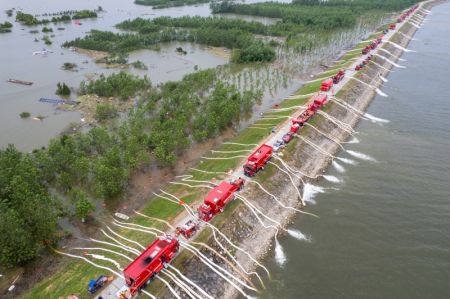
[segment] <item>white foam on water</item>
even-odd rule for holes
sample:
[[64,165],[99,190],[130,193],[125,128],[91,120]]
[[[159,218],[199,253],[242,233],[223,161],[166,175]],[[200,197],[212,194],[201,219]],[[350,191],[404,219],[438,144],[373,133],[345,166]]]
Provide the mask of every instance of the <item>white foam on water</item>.
[[[375,88],[375,87],[363,81],[362,81],[359,79],[355,77],[350,77],[350,79],[353,79],[371,88]],[[384,57],[382,56],[381,56],[379,57]]]
[[333,161],[332,164],[333,166],[336,170],[337,171],[340,173],[344,173],[346,171],[344,167],[335,161]]
[[376,56],[380,57],[396,67],[401,68],[407,68],[404,66],[400,65],[385,57],[377,54],[374,55],[378,55]]
[[336,158],[338,159],[344,163],[346,164],[353,165],[357,165],[357,162],[351,159],[338,157]]
[[275,238],[275,259],[279,266],[283,267],[287,260],[284,251],[277,238]]
[[402,58],[398,58],[399,61],[403,61],[404,62],[408,60]]
[[350,144],[360,143],[359,139],[358,139],[355,137],[353,137],[350,141],[346,142]]
[[[391,56],[396,58],[397,56],[392,53],[389,51],[383,48],[379,48],[379,50],[384,52],[390,55]],[[406,37],[407,37],[407,36],[400,32],[402,34]]]
[[375,88],[376,93],[381,96],[386,97],[388,97],[388,95],[383,92],[378,88]]
[[347,150],[347,153],[351,155],[360,159],[368,161],[374,162],[378,161],[376,159],[370,156],[360,152],[349,150]]
[[287,231],[289,235],[299,240],[306,241],[310,242],[310,237],[308,237],[304,234],[298,230],[290,229],[287,230]]
[[386,41],[389,43],[393,45],[393,46],[406,52],[415,52],[417,51],[407,49],[391,41]]
[[368,113],[365,113],[364,116],[374,122],[387,123],[391,122],[389,120],[376,117]]
[[325,179],[330,182],[335,183],[340,183],[341,181],[338,177],[331,175],[323,175],[324,179]]
[[319,193],[323,193],[325,192],[324,188],[307,183],[304,187],[303,190],[303,200],[312,204],[316,204],[316,202],[314,199],[315,196]]
[[382,81],[386,83],[387,82],[389,82],[387,81],[389,80],[384,77],[380,75],[379,76],[379,77]]

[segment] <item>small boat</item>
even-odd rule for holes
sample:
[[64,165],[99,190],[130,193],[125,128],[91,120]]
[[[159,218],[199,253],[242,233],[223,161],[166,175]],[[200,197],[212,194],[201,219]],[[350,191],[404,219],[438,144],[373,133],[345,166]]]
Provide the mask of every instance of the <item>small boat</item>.
[[16,79],[8,79],[7,82],[12,83],[20,84],[25,85],[32,85],[33,83],[34,82],[20,80]]
[[34,55],[41,55],[45,56],[49,53],[54,53],[52,52],[54,51],[48,50],[45,48],[44,47],[42,51],[36,51],[31,54]]

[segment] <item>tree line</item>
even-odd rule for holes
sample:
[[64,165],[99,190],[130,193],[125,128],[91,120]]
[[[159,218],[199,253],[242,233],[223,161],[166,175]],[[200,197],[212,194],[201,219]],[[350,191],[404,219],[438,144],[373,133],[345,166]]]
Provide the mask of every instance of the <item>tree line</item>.
[[313,0],[293,0],[292,3],[298,5],[311,5],[323,7],[350,7],[356,10],[362,11],[373,10],[373,9],[387,11],[399,11],[411,6],[421,1],[419,0],[355,0],[351,1],[343,0],[331,0],[327,1]]
[[49,194],[43,177],[42,170],[32,155],[21,153],[11,145],[6,148],[0,150],[0,235],[0,266],[9,267],[20,265],[34,258],[43,246],[55,240],[56,221],[60,211],[59,200]]
[[358,15],[349,7],[334,7],[330,6],[325,9],[318,5],[304,5],[288,4],[272,2],[266,2],[251,4],[242,4],[229,1],[213,2],[211,8],[213,13],[230,13],[268,17],[282,19],[278,23],[278,27],[287,26],[292,33],[302,33],[306,30],[325,31],[351,28],[356,25]]
[[130,97],[134,96],[137,92],[141,90],[145,90],[151,87],[150,80],[145,76],[142,80],[138,77],[124,72],[114,73],[108,76],[101,75],[97,80],[86,82],[82,81],[80,85],[79,93],[83,95],[88,94],[95,94],[102,97],[118,97],[123,100],[126,100]]
[[264,2],[251,4],[246,4],[225,0],[226,1],[214,2],[210,5],[213,13],[230,13],[268,17],[281,19],[275,27],[283,27],[292,28],[293,25],[295,30],[289,29],[287,31],[300,33],[306,31],[326,32],[355,27],[358,19],[375,11],[391,12],[404,9],[420,1],[418,0],[356,0],[351,1],[341,0],[331,0],[327,1],[313,0],[295,0],[291,3]]
[[54,23],[71,21],[72,20],[88,18],[96,18],[98,14],[94,11],[88,10],[75,11],[72,15],[67,14],[59,16],[55,16],[50,19],[38,19],[34,16],[30,14],[19,11],[16,14],[16,21],[28,26],[47,24],[51,22]]
[[134,3],[140,5],[153,6],[153,9],[160,9],[164,8],[182,6],[187,5],[191,5],[203,3],[207,3],[211,0],[135,0]]

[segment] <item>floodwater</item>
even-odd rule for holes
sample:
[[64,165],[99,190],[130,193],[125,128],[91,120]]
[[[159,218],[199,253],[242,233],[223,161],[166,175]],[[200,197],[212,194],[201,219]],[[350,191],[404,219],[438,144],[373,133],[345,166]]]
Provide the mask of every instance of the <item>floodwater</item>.
[[[58,1],[46,0],[41,1],[25,0],[1,0],[0,5],[0,22],[9,21],[14,24],[12,33],[0,34],[0,43],[1,49],[0,62],[2,66],[0,73],[0,148],[13,143],[21,150],[28,151],[47,144],[49,139],[58,134],[72,122],[80,122],[81,117],[79,113],[58,111],[55,106],[38,102],[39,98],[59,98],[54,94],[57,82],[64,82],[74,89],[78,88],[80,82],[88,76],[96,74],[117,72],[121,69],[107,69],[95,64],[93,58],[62,48],[61,44],[68,40],[83,36],[92,29],[118,31],[114,26],[119,22],[137,17],[152,18],[163,16],[177,17],[187,15],[211,16],[209,4],[154,10],[150,7],[135,5],[132,0],[124,1],[99,0],[94,2],[86,0],[73,1],[65,0]],[[146,74],[154,84],[179,79],[197,69],[205,69],[228,63],[228,57],[212,53],[205,46],[174,42],[161,45],[161,51],[143,50],[134,52],[129,55],[129,63],[140,59],[149,69],[145,71],[132,69],[124,70],[142,76]],[[99,14],[99,18],[81,20],[82,26],[71,23],[48,24],[47,26],[53,29],[52,45],[46,46],[41,39],[44,35],[41,31],[43,26],[27,27],[14,22],[15,16],[8,18],[4,11],[12,8],[36,15],[47,13],[54,13],[67,10],[96,9],[100,5],[105,12]],[[66,61],[78,64],[78,72],[65,71],[60,68]],[[35,82],[32,86],[17,85],[5,82],[10,78]],[[31,55],[36,51],[40,51],[44,48],[53,52],[46,55]],[[187,51],[187,55],[180,55],[175,52],[175,48],[180,46]],[[19,114],[26,111],[31,113],[30,119],[20,119]],[[270,22],[265,18],[252,18],[253,21]],[[46,117],[43,121],[31,119],[36,116]],[[37,34],[28,33],[32,29],[39,30]],[[66,30],[56,30],[59,26]],[[36,37],[39,41],[35,42]]]
[[315,197],[317,204],[308,206],[308,211],[319,215],[320,219],[300,216],[292,226],[311,236],[312,241],[308,243],[285,237],[280,240],[288,260],[283,269],[277,265],[272,255],[266,262],[272,274],[272,280],[267,282],[267,290],[258,298],[395,298],[399,299],[450,298],[450,111],[449,70],[450,60],[447,50],[450,46],[450,2],[435,7],[424,26],[416,34],[408,48],[418,52],[403,55],[407,69],[396,69],[382,89],[389,97],[376,97],[368,110],[371,114],[391,121],[382,125],[364,121],[358,126],[360,144],[347,144],[346,149],[361,152],[375,158],[377,162],[364,161],[341,152],[339,156],[359,160],[358,166],[345,165],[346,173],[339,173],[332,169],[327,172],[343,179],[344,184],[319,183],[326,188],[339,188],[339,190],[328,189]]

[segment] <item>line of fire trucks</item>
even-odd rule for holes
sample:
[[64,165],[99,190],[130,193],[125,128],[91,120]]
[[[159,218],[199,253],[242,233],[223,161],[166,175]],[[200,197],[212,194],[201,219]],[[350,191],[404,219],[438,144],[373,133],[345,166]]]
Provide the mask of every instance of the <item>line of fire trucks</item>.
[[[201,222],[208,222],[216,215],[224,210],[228,203],[235,199],[235,193],[241,190],[246,182],[242,177],[230,182],[224,181],[215,187],[208,193],[203,202],[198,208],[198,221],[190,220],[183,225],[177,228],[174,236],[167,235],[158,238],[149,246],[129,265],[123,270],[125,281],[127,286],[119,291],[118,297],[121,299],[133,298],[141,288],[144,288],[160,270],[164,268],[164,264],[171,262],[179,249],[178,237],[181,235],[186,239],[190,239],[197,231]],[[307,122],[327,103],[328,95],[320,92],[314,96],[305,110],[301,112],[299,116],[292,120],[292,124],[289,131],[282,138],[284,143],[288,144],[299,130]],[[260,170],[263,170],[272,157],[275,148],[266,144],[262,144],[246,159],[243,169],[245,176],[252,177],[256,175]],[[322,83],[320,90],[326,92],[332,88],[333,84],[337,84],[345,77],[345,70],[340,70],[336,75]],[[185,204],[183,201],[179,204]]]
[[[224,210],[228,203],[235,199],[235,193],[241,190],[246,182],[243,178],[239,178],[230,182],[224,181],[215,187],[208,193],[203,202],[198,208],[197,220],[190,220],[182,226],[176,228],[175,236],[167,235],[158,238],[150,245],[130,264],[122,271],[127,285],[118,292],[118,298],[123,299],[133,298],[138,294],[141,289],[146,287],[157,274],[164,268],[166,264],[171,262],[174,258],[179,249],[179,244],[178,239],[180,235],[189,240],[197,231],[201,222],[209,222],[216,215]],[[338,84],[345,76],[345,70],[340,70],[332,77],[323,81],[320,87],[320,91],[312,97],[306,109],[301,112],[297,118],[293,119],[289,132],[283,135],[282,141],[277,141],[286,145],[292,140],[297,132],[328,102],[328,95],[326,92],[330,91],[334,84]],[[246,160],[243,166],[244,176],[253,177],[261,170],[263,170],[272,157],[275,150],[273,146],[263,144],[256,149]],[[384,35],[381,35],[369,45],[362,50],[362,54],[365,55],[378,46],[382,41]],[[403,22],[418,6],[416,5],[398,18],[397,22]],[[372,59],[370,54],[365,61],[354,69],[359,70]],[[388,29],[395,30],[395,24],[390,24]],[[182,205],[187,204],[181,201]]]
[[[389,27],[384,30],[384,31],[382,35],[379,36],[368,45],[362,49],[362,54],[365,55],[369,54],[372,50],[376,49],[382,42],[384,35],[385,34],[390,30],[395,30],[396,28],[396,23],[392,23],[387,26]],[[413,13],[418,7],[418,5],[416,5],[402,14],[397,20],[397,23],[401,23],[405,21],[405,19]],[[368,55],[366,59],[360,64],[355,67],[355,70],[358,71],[368,64],[372,58],[372,55]]]

